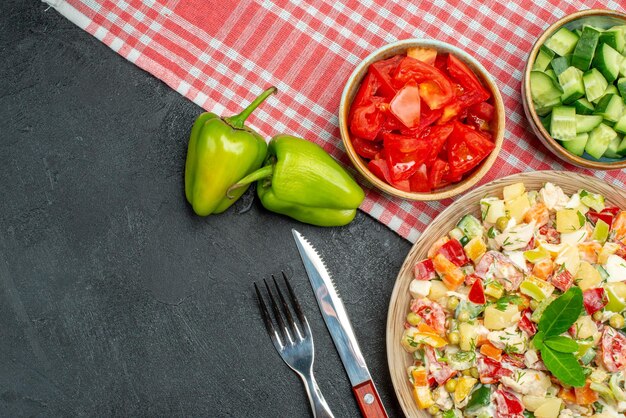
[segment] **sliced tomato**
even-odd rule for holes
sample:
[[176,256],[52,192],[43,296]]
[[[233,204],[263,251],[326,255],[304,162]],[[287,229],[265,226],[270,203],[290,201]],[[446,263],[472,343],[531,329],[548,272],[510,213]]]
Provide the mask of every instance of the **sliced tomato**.
[[468,300],[473,303],[481,305],[485,304],[486,300],[482,281],[479,277],[478,279],[474,281],[468,295]]
[[414,273],[414,278],[418,280],[431,280],[436,278],[436,274],[433,263],[431,259],[425,259],[415,264]]
[[420,167],[417,170],[409,179],[410,188],[412,192],[428,192],[431,190],[429,184],[426,164],[422,163]]
[[443,111],[441,117],[437,123],[446,123],[458,117],[462,110],[462,104],[458,101],[454,101],[443,107]]
[[604,288],[595,288],[591,289],[588,289],[583,292],[583,301],[584,307],[586,311],[589,315],[593,315],[596,312],[604,308],[608,303],[608,297],[606,293]]
[[[410,185],[408,180],[400,181],[392,181],[388,164],[385,158],[374,158],[368,162],[368,169],[375,175],[382,180],[393,186],[398,189],[403,191],[410,192]],[[384,154],[384,149],[383,152],[379,153],[377,157],[382,153]]]
[[490,126],[488,122],[483,119],[482,119],[475,115],[470,112],[467,116],[465,122],[470,126],[475,128],[476,130],[486,132],[490,131]]
[[369,70],[376,78],[379,83],[378,93],[384,97],[391,98],[396,94],[396,89],[392,83],[392,75],[395,71],[399,62],[403,59],[404,56],[398,55],[387,59],[376,62],[370,65]]
[[384,115],[378,107],[377,101],[372,98],[367,103],[355,107],[350,122],[350,130],[353,135],[363,139],[374,140],[383,126],[384,119]]
[[[452,85],[446,75],[437,68],[410,57],[404,57],[398,65],[393,77],[393,83],[396,88],[402,87],[410,80],[414,80],[420,84],[420,96],[431,110],[438,109],[454,99],[455,93]],[[424,88],[421,84],[425,84]]]
[[393,98],[390,103],[390,111],[406,128],[414,128],[419,126],[421,113],[420,108],[420,90],[415,81],[411,80],[400,89]]
[[383,147],[382,142],[376,142],[372,141],[364,140],[358,137],[353,137],[351,141],[353,147],[356,153],[360,156],[367,159],[372,159],[381,151]]
[[453,130],[453,126],[449,124],[439,125],[429,127],[420,133],[420,137],[424,138],[429,144],[429,148],[428,155],[426,159],[426,164],[430,166],[434,163],[442,149],[446,141],[452,132]]
[[429,173],[429,186],[433,189],[443,187],[449,183],[446,179],[446,176],[449,171],[449,164],[441,159],[437,158],[431,167]]
[[446,259],[454,264],[459,267],[469,263],[469,259],[465,253],[464,248],[458,240],[454,239],[450,239],[445,243],[437,250],[436,254],[442,254]]
[[482,101],[487,100],[490,96],[489,92],[485,89],[480,81],[473,71],[468,66],[455,56],[452,54],[448,54],[447,67],[448,73],[450,74],[451,78],[458,82],[467,91],[477,91],[488,97]]
[[572,286],[573,282],[573,277],[571,273],[562,266],[558,266],[556,271],[550,279],[550,281],[555,287],[564,292],[568,290]]
[[383,133],[383,143],[387,156],[387,161],[389,168],[392,182],[408,180],[420,167],[427,157],[428,149],[429,145],[424,139],[420,138],[391,133]]
[[448,141],[448,161],[450,165],[451,177],[461,176],[476,167],[482,160],[488,156],[495,147],[495,144],[483,135],[471,128],[457,121],[453,122],[454,129]]
[[479,118],[489,123],[493,118],[495,114],[495,107],[487,102],[484,101],[473,105],[469,107],[469,112]]
[[626,337],[621,333],[608,326],[606,326],[603,331],[600,345],[601,349],[601,356],[599,356],[606,369],[610,372],[617,372],[626,369]]
[[411,304],[410,308],[413,312],[421,317],[427,325],[434,329],[439,335],[445,335],[446,331],[445,322],[446,318],[445,313],[441,305],[426,298],[422,298],[418,299],[414,299]]
[[351,105],[350,120],[352,116],[352,110],[361,105],[366,104],[372,96],[374,96],[380,85],[377,78],[374,77],[371,72],[368,72],[364,78],[354,99]]
[[420,125],[419,127],[420,131],[424,129],[438,121],[444,111],[441,109],[432,110],[427,106],[421,106],[422,113],[420,117]]

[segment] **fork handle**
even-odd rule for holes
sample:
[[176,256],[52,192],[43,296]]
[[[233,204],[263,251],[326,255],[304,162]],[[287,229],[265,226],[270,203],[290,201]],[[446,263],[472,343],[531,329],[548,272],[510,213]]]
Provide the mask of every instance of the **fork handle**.
[[320,390],[314,377],[312,373],[306,375],[302,375],[302,379],[305,385],[307,393],[311,406],[314,418],[335,418],[331,411]]

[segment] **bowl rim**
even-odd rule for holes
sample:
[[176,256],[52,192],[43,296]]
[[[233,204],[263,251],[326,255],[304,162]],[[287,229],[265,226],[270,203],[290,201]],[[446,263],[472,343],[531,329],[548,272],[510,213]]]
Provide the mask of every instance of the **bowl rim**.
[[[483,178],[491,168],[497,159],[503,143],[506,129],[505,124],[505,112],[504,103],[499,88],[491,75],[477,59],[457,46],[436,39],[420,38],[410,38],[393,42],[382,46],[373,51],[357,65],[348,78],[342,92],[338,115],[340,134],[347,153],[352,163],[360,174],[377,189],[396,197],[417,201],[432,201],[446,199],[462,193],[471,188]],[[494,134],[494,140],[495,148],[485,160],[481,162],[471,175],[462,181],[440,191],[426,193],[418,192],[405,192],[392,186],[375,176],[367,167],[360,156],[354,151],[347,124],[347,117],[351,104],[348,96],[352,86],[359,85],[364,75],[356,81],[356,76],[372,63],[382,58],[385,53],[394,49],[406,49],[415,46],[426,46],[453,53],[479,71],[479,77],[492,94],[499,129]]]
[[[396,320],[394,309],[401,297],[401,292],[408,292],[408,282],[402,280],[408,274],[412,274],[413,270],[409,263],[413,261],[421,254],[426,254],[428,248],[423,248],[430,234],[443,234],[437,229],[441,227],[436,220],[449,218],[453,216],[459,217],[479,208],[469,208],[467,204],[477,205],[488,189],[497,188],[501,194],[502,187],[522,181],[528,187],[528,182],[539,181],[543,183],[549,181],[560,187],[566,183],[575,183],[576,187],[587,188],[587,183],[591,184],[589,190],[618,198],[616,202],[611,198],[606,199],[610,202],[626,209],[626,192],[606,181],[600,178],[581,173],[559,170],[536,170],[538,171],[520,172],[493,180],[478,187],[444,209],[426,228],[407,253],[395,278],[387,309],[387,317],[385,325],[385,342],[387,361],[387,369],[389,373],[396,398],[405,416],[422,418],[431,416],[424,410],[418,410],[407,391],[410,391],[405,371],[398,371],[395,362],[398,355],[406,355],[397,337],[396,331],[403,327]],[[402,305],[401,310],[406,314],[409,305]],[[458,208],[466,208],[460,214]]]
[[530,90],[530,74],[532,70],[531,62],[533,64],[541,46],[545,43],[546,39],[563,26],[584,17],[599,16],[603,16],[616,18],[624,20],[624,24],[626,24],[626,13],[611,10],[601,9],[587,9],[570,14],[563,17],[552,24],[542,32],[541,36],[536,40],[531,49],[524,68],[522,84],[522,102],[525,113],[533,131],[538,138],[552,153],[564,161],[585,168],[601,170],[616,170],[626,168],[626,159],[609,162],[607,161],[596,161],[587,159],[573,154],[568,151],[552,137],[542,124],[532,104],[532,98]]

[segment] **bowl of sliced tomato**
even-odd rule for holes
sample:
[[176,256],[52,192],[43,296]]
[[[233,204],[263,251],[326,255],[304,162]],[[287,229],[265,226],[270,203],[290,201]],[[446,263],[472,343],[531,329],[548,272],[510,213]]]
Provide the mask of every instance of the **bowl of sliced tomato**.
[[348,155],[358,172],[377,188],[388,194],[405,199],[426,201],[448,198],[463,192],[475,185],[488,171],[496,160],[504,138],[505,123],[503,102],[497,86],[487,71],[475,58],[455,46],[435,40],[411,39],[396,42],[377,49],[361,62],[352,73],[343,91],[339,112],[340,133]]

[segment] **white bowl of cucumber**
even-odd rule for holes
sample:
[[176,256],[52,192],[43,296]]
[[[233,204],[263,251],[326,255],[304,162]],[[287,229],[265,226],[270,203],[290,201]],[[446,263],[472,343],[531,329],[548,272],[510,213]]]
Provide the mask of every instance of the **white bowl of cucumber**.
[[550,26],[535,43],[529,55],[522,84],[522,97],[523,107],[532,129],[545,146],[562,160],[581,167],[603,170],[609,170],[626,168],[626,14],[607,10],[586,10],[568,15]]

